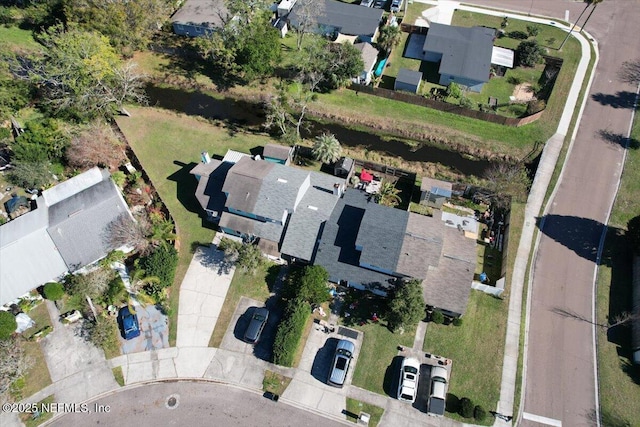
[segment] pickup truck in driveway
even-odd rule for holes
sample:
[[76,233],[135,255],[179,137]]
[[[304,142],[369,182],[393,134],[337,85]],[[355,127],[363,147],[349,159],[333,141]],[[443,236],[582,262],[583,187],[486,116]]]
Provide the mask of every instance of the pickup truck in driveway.
[[446,368],[439,366],[433,366],[431,374],[431,381],[430,394],[427,407],[427,411],[429,415],[438,416],[444,416],[446,404],[446,393],[448,374]]

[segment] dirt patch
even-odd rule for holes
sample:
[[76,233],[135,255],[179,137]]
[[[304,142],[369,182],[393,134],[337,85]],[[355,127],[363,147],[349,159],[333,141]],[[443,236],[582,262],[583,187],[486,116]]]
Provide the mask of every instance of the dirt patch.
[[534,90],[530,83],[523,83],[515,86],[513,93],[514,101],[518,103],[525,103],[530,101],[536,99]]

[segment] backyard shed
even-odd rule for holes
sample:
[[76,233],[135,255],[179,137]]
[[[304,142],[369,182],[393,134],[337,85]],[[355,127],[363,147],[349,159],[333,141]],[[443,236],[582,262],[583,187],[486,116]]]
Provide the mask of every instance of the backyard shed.
[[354,166],[354,162],[352,158],[346,157],[342,157],[334,166],[334,175],[340,177],[344,178],[348,178],[352,171]]
[[421,184],[421,194],[420,203],[434,208],[441,209],[444,202],[452,196],[452,183],[431,178],[423,177]]
[[293,151],[293,147],[276,144],[267,144],[263,150],[263,156],[265,160],[271,162],[285,165],[289,164],[292,157]]
[[399,90],[406,91],[414,93],[418,92],[422,79],[422,72],[401,68],[399,71],[394,84],[394,90],[399,91]]

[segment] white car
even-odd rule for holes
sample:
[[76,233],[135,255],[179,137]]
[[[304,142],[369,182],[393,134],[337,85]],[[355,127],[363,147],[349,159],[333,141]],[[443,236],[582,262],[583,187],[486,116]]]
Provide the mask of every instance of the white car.
[[414,358],[404,358],[402,362],[401,369],[400,378],[397,396],[398,400],[405,401],[411,403],[415,402],[420,370],[420,362]]

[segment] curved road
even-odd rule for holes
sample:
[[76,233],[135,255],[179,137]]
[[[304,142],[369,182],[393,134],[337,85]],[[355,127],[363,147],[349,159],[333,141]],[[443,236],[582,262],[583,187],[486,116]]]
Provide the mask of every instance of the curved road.
[[[553,425],[560,426],[594,425],[598,399],[595,384],[593,328],[588,322],[577,320],[568,313],[587,319],[592,319],[594,269],[597,252],[616,192],[623,160],[625,139],[629,128],[636,88],[619,80],[617,74],[623,62],[640,57],[640,37],[634,36],[640,17],[640,2],[636,0],[607,0],[596,9],[586,28],[598,42],[600,55],[595,77],[572,150],[566,162],[564,171],[556,193],[548,208],[534,265],[525,381],[523,414],[520,425],[527,426]],[[505,1],[501,0],[471,0],[475,4],[522,11],[564,19],[566,9],[570,11],[570,20],[575,20],[584,7],[585,3],[566,0]]]
[[[127,389],[99,399],[87,405],[87,413],[70,413],[56,419],[48,425],[65,427],[110,426],[219,426],[252,427],[258,425],[265,427],[292,427],[317,426],[336,427],[346,425],[341,423],[280,402],[275,403],[257,394],[226,385],[213,383],[175,382],[163,382]],[[168,402],[172,396],[174,401]]]

